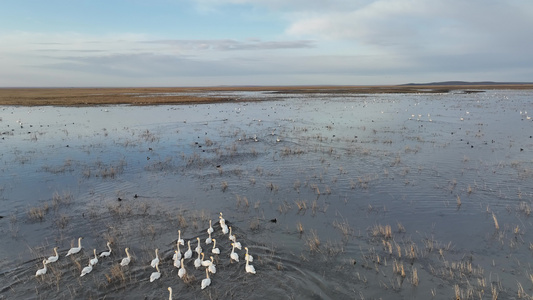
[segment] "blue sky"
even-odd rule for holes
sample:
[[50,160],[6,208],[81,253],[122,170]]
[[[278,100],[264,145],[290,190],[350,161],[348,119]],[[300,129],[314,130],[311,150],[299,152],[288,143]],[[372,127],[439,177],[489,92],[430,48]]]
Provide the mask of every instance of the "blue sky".
[[454,80],[477,81],[510,81],[533,82],[533,1],[516,0],[254,0],[33,0],[3,1],[0,8],[0,86],[6,87],[167,86],[266,85],[310,85],[317,84],[340,85],[395,84]]

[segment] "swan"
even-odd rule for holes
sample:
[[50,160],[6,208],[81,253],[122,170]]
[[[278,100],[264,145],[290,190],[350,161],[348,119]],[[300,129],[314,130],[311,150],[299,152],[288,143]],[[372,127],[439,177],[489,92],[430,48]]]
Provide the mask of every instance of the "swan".
[[246,261],[251,263],[252,261],[253,263],[253,256],[248,254],[248,249],[246,246],[245,249],[246,250],[245,259]]
[[58,260],[59,256],[57,252],[57,247],[54,247],[55,256],[53,256],[47,257],[49,258],[45,260],[45,264],[50,264],[48,263],[56,262]]
[[184,260],[182,257],[181,262],[181,267],[178,271],[178,275],[180,278],[184,278],[182,277],[185,276],[186,272],[186,269],[184,267]]
[[208,267],[209,272],[213,273],[214,275],[216,272],[216,265],[215,267],[213,256],[209,257],[211,258],[211,262],[209,266]]
[[195,268],[199,268],[201,266],[200,253],[198,253],[198,256],[196,260],[195,258],[194,264]]
[[168,287],[169,295],[169,300],[172,300],[172,288],[170,287]]
[[233,246],[232,251],[230,254],[230,256],[231,260],[235,260],[237,263],[239,260],[239,258],[237,253],[233,251],[235,250],[235,245],[234,243],[230,244]]
[[87,274],[91,272],[93,268],[90,262],[88,265],[89,266],[84,267],[82,270],[80,277],[82,277]]
[[72,247],[68,252],[66,256],[68,256],[72,254],[76,254],[76,253],[80,252],[82,247],[81,244],[82,237],[79,237],[78,242],[78,247]]
[[97,264],[98,262],[97,254],[96,253],[96,249],[93,249],[94,257],[94,258],[89,261],[90,265],[92,266]]
[[196,248],[195,247],[195,251],[199,254],[202,253],[202,249],[200,245],[200,239],[201,238],[197,237],[198,244]]
[[46,264],[46,260],[43,260],[43,268],[37,270],[35,275],[36,277],[39,276],[46,274],[47,270]]
[[238,250],[242,250],[242,246],[240,242],[235,241],[234,244],[235,244],[235,248],[240,249]]
[[190,239],[188,242],[188,249],[184,254],[184,258],[186,259],[190,259],[192,256],[192,251],[190,245]]
[[104,251],[98,256],[102,258],[102,257],[106,257],[110,256],[110,255],[112,251],[112,250],[110,246],[110,242],[107,242],[107,249],[108,247],[109,251]]
[[184,245],[184,241],[181,237],[181,230],[178,230],[178,234],[179,234],[178,238],[177,243],[182,245],[183,247]]
[[156,267],[159,263],[160,260],[158,256],[158,251],[160,250],[156,249],[155,250],[156,258],[155,258],[151,261],[151,265],[153,268],[157,268]]
[[247,273],[256,274],[256,273],[255,269],[253,265],[250,265],[248,260],[246,260],[246,264],[245,269]]
[[150,277],[150,282],[152,282],[160,278],[161,274],[158,267],[158,264],[156,264],[155,267],[157,271],[152,273]]
[[208,230],[207,228],[207,232],[209,235],[214,232],[214,230],[212,226],[212,220],[210,220],[209,223],[210,224]]
[[223,234],[228,234],[229,230],[228,231],[228,227],[224,222],[222,225],[222,230]]
[[131,257],[128,251],[129,249],[130,248],[125,248],[125,251],[127,255],[127,257],[122,259],[122,260],[120,264],[122,266],[126,266],[130,263],[131,259]]
[[219,248],[216,247],[216,241],[217,240],[213,239],[213,244],[212,253],[215,254],[220,254],[220,252]]
[[211,233],[208,233],[209,236],[208,237],[207,239],[206,237],[205,244],[211,244],[212,242],[212,240]]
[[172,260],[175,262],[173,264],[176,268],[180,268],[180,264],[181,258],[179,259]]
[[174,260],[172,261],[178,261],[178,263],[180,259],[181,260],[182,255],[179,249],[179,247],[177,251],[176,249],[172,259]]
[[235,234],[234,236],[232,233],[232,228],[230,225],[229,230],[229,240],[232,240],[230,241],[235,242],[236,240]]
[[209,277],[209,273],[207,267],[206,269],[206,278],[202,280],[201,285],[201,289],[205,289],[207,287],[211,284],[211,279]]
[[222,215],[222,212],[220,212],[219,221],[221,228],[223,225],[224,223],[225,225],[225,220]]
[[204,253],[201,253],[202,258],[201,261],[201,265],[207,267],[211,264],[211,261],[209,260],[204,260]]

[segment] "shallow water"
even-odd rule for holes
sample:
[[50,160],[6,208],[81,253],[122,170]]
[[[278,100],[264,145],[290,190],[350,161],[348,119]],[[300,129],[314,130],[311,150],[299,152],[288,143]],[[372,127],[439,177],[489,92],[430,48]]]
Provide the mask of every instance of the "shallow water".
[[[500,299],[533,293],[533,281],[530,263],[532,239],[530,214],[533,197],[533,124],[526,111],[531,108],[532,91],[488,91],[480,93],[386,95],[285,95],[266,93],[233,93],[235,99],[257,98],[264,101],[215,104],[142,107],[118,106],[73,108],[51,107],[1,107],[0,205],[0,299],[69,299],[79,297],[87,299],[167,299],[169,287],[185,298],[338,299],[413,299],[490,298],[497,293]],[[195,248],[197,236],[204,242],[211,218],[221,253],[217,258],[217,273],[211,276],[212,285],[201,291],[200,282],[206,271],[194,268],[192,259],[185,264],[191,279],[186,283],[179,278],[171,260],[179,228]],[[230,242],[217,223],[221,211],[241,243],[249,248],[258,274],[245,273],[242,249],[240,263],[229,263]],[[108,240],[112,242],[112,256],[101,259],[89,275],[78,277],[92,255],[93,247],[102,252]],[[35,273],[57,245],[61,257],[43,277],[35,278]],[[162,253],[161,278],[150,284],[155,247]],[[81,235],[83,252],[65,259],[64,255]],[[128,267],[116,267],[129,246],[134,259]]]

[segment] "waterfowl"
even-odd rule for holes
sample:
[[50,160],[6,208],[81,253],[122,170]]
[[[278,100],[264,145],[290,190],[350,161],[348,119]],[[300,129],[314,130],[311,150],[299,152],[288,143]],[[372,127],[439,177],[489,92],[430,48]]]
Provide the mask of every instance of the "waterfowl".
[[225,220],[222,215],[222,212],[220,212],[219,221],[221,228],[223,225],[224,223],[225,225]]
[[110,255],[112,251],[112,250],[110,246],[110,242],[107,242],[107,247],[109,251],[104,251],[101,253],[100,253],[99,257],[106,257],[110,256]]
[[202,280],[201,285],[201,289],[205,289],[207,287],[211,284],[211,279],[209,277],[209,273],[207,267],[206,269],[206,278]]
[[169,295],[169,300],[172,300],[172,288],[170,287],[168,287]]
[[[250,265],[248,260],[246,260],[246,264],[245,268],[246,272],[253,274],[257,274],[256,273],[255,269],[253,265]],[[245,248],[246,250],[248,249],[246,248]]]
[[208,237],[207,239],[206,237],[205,244],[211,244],[212,242],[212,240],[211,233],[208,233],[209,236]]
[[204,260],[204,253],[201,253],[202,258],[201,261],[201,265],[207,267],[211,264],[211,261],[209,260]]
[[182,245],[183,247],[184,245],[184,241],[181,237],[181,230],[178,230],[178,234],[179,234],[178,238],[177,243]]
[[196,248],[195,247],[195,251],[199,254],[202,253],[202,249],[200,245],[200,239],[201,238],[197,237],[198,244]]
[[214,275],[216,272],[216,265],[215,267],[213,256],[210,257],[211,261],[210,265],[208,267],[209,272],[213,273]]
[[88,265],[89,266],[84,267],[82,270],[80,277],[82,277],[87,274],[91,272],[93,268],[90,262]]
[[131,259],[131,257],[128,251],[129,249],[130,248],[125,248],[125,251],[127,255],[127,257],[122,259],[122,260],[120,264],[122,266],[126,266],[130,263]]
[[208,230],[207,228],[207,232],[209,235],[214,232],[214,230],[212,226],[212,220],[210,220],[209,223],[210,224]]
[[235,247],[236,248],[240,250],[242,250],[242,246],[240,242],[234,241]]
[[252,261],[253,263],[253,256],[248,254],[248,249],[246,246],[245,249],[246,250],[245,259],[246,261],[251,263]]
[[47,257],[49,258],[45,260],[45,264],[47,264],[55,262],[58,260],[59,256],[57,252],[57,247],[54,247],[53,251],[55,252],[55,256],[53,256]]
[[93,249],[94,257],[95,258],[92,258],[89,262],[90,265],[92,266],[98,263],[98,257],[97,259],[96,249]]
[[46,260],[43,260],[43,268],[37,270],[35,275],[36,277],[39,276],[46,274],[47,270],[46,264]]
[[157,271],[152,273],[150,277],[150,282],[152,282],[160,278],[161,274],[159,268],[158,269],[158,264],[156,264],[155,267]]
[[216,241],[217,240],[213,239],[213,244],[212,253],[215,254],[220,254],[220,252],[219,248],[216,247]]
[[182,258],[173,260],[173,264],[176,268],[180,268],[180,263],[181,259]]
[[178,275],[180,278],[184,278],[183,277],[186,273],[186,269],[184,267],[184,260],[182,257],[181,262],[181,267],[178,271]]
[[156,257],[151,261],[151,265],[153,268],[157,268],[156,267],[159,263],[160,260],[158,256],[158,249],[155,249],[155,253]]
[[235,244],[233,243],[231,244],[233,247],[231,252],[230,255],[231,260],[235,260],[237,263],[239,260],[238,253],[234,252],[235,248]]
[[190,259],[192,256],[192,251],[190,245],[190,239],[188,242],[188,249],[184,254],[184,258],[186,259]]
[[79,237],[78,242],[78,247],[72,247],[68,252],[66,256],[68,256],[72,254],[76,254],[76,253],[80,252],[82,247],[81,244],[82,237]]
[[198,256],[196,260],[195,258],[194,264],[195,268],[199,268],[201,266],[200,253],[198,253]]
[[179,249],[179,245],[178,247],[178,250],[173,251],[175,252],[172,259],[174,260],[172,261],[178,261],[178,263],[180,259],[181,261],[182,255]]
[[222,230],[223,234],[228,234],[229,230],[228,231],[228,227],[224,222],[222,225]]
[[230,225],[229,230],[229,240],[232,240],[230,241],[235,242],[236,238],[235,235],[232,234],[232,228]]

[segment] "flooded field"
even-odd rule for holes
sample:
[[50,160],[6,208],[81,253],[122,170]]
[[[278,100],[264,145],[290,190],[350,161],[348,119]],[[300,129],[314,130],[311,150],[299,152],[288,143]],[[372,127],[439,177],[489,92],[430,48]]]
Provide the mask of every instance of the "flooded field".
[[[533,198],[533,121],[532,90],[493,90],[477,93],[349,95],[252,92],[218,92],[221,97],[238,99],[233,103],[191,105],[67,107],[0,107],[0,299],[168,299],[171,286],[174,298],[209,299],[529,299],[533,293],[533,227],[531,214]],[[198,237],[206,260],[213,256],[217,272],[210,275],[211,285],[201,290],[207,267],[194,267]],[[193,256],[183,261],[187,274],[181,279],[172,259],[180,229],[184,243],[179,252],[184,255],[190,240]],[[240,262],[230,260],[232,246],[219,221],[220,212],[243,249],[235,249]],[[100,257],[90,273],[80,276],[95,252],[107,251],[107,241],[112,251],[108,257]],[[160,278],[150,283],[155,250],[159,249]],[[211,219],[219,254],[212,254],[213,244],[205,244]],[[46,274],[35,276],[46,258],[54,255],[54,246],[60,255],[58,261],[46,264]],[[246,273],[245,246],[253,258],[256,274]],[[119,265],[128,247],[132,262],[125,266]],[[80,236],[82,249],[78,253],[66,256],[70,248],[77,247]],[[255,102],[240,102],[249,98],[264,100]]]

